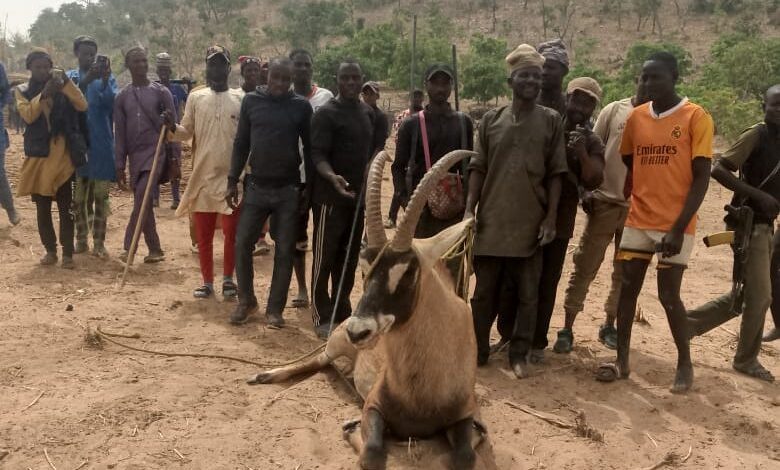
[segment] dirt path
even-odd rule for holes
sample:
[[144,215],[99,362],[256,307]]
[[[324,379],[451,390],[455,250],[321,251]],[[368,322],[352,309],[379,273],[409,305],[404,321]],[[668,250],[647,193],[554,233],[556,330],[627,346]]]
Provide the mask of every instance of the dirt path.
[[[160,265],[137,265],[123,291],[117,289],[122,265],[116,260],[130,207],[129,194],[114,193],[107,246],[114,259],[102,262],[85,255],[77,256],[77,271],[38,267],[41,250],[30,199],[17,200],[24,221],[12,229],[0,215],[0,333],[0,467],[11,469],[50,469],[45,453],[57,469],[113,469],[185,468],[190,469],[355,469],[355,455],[341,438],[340,424],[360,414],[352,395],[334,372],[318,374],[303,382],[251,388],[243,383],[255,367],[217,360],[160,357],[128,352],[107,344],[103,350],[89,348],[84,339],[86,327],[141,334],[141,340],[124,340],[153,349],[235,355],[263,362],[279,362],[294,358],[319,344],[311,332],[308,311],[286,310],[289,327],[279,331],[267,330],[260,321],[233,328],[226,321],[232,306],[219,300],[195,301],[190,293],[200,282],[196,257],[190,253],[187,220],[174,218],[166,192],[157,217],[167,260]],[[730,363],[739,326],[736,320],[692,343],[697,378],[692,394],[677,397],[666,391],[673,378],[675,351],[656,293],[653,273],[639,302],[649,323],[635,327],[632,379],[608,386],[592,380],[593,364],[614,356],[596,340],[611,271],[604,268],[595,282],[587,306],[576,327],[577,344],[571,356],[548,354],[547,365],[525,381],[513,379],[503,356],[479,371],[478,386],[482,416],[489,429],[496,469],[615,469],[651,467],[671,451],[690,457],[680,468],[780,469],[780,398],[779,387],[748,379],[731,372]],[[687,306],[696,306],[727,289],[730,264],[727,248],[707,249],[698,243],[682,291]],[[506,402],[525,405],[572,420],[578,410],[584,411],[588,423],[603,434],[603,443],[575,435],[515,409]],[[392,446],[390,468],[440,468],[441,458],[431,455],[426,444]],[[701,212],[700,234],[719,229],[722,207],[730,195],[714,183]],[[271,257],[256,258],[256,289],[262,303],[270,280]],[[13,135],[7,162],[13,182],[20,162],[21,139]],[[764,348],[762,361],[780,376],[779,343]],[[560,306],[553,320],[550,336],[563,324]],[[559,292],[561,298],[571,264],[569,258]]]

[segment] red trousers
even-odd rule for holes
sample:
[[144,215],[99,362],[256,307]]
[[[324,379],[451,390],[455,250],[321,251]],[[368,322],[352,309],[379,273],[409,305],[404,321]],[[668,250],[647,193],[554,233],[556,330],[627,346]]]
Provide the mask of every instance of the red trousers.
[[224,276],[232,276],[235,268],[235,246],[236,230],[239,218],[240,209],[236,209],[231,215],[206,212],[193,212],[201,272],[205,283],[213,283],[214,279],[213,254],[213,239],[218,217],[221,217],[221,224],[224,237],[224,253],[223,272]]

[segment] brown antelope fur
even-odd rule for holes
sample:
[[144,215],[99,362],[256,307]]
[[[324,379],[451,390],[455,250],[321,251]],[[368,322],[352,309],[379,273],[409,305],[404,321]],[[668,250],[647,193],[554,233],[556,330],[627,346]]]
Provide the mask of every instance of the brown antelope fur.
[[381,176],[389,155],[383,152],[376,157],[369,174],[366,201],[367,246],[361,254],[361,265],[364,270],[364,291],[356,309],[348,320],[334,329],[323,352],[303,363],[259,373],[250,378],[249,383],[274,383],[320,370],[341,356],[352,360],[356,388],[364,400],[360,437],[354,434],[355,422],[345,426],[345,435],[360,454],[361,468],[384,468],[386,456],[383,439],[385,432],[401,439],[430,437],[445,432],[452,447],[452,466],[458,469],[472,469],[476,459],[472,442],[473,419],[477,411],[475,391],[476,373],[476,345],[471,312],[467,303],[456,294],[451,276],[440,259],[473,226],[473,220],[467,220],[446,229],[434,237],[424,240],[412,239],[414,228],[431,189],[450,167],[474,153],[460,150],[450,153],[436,163],[421,182],[412,197],[394,238],[388,242],[382,224],[379,197],[381,193]]

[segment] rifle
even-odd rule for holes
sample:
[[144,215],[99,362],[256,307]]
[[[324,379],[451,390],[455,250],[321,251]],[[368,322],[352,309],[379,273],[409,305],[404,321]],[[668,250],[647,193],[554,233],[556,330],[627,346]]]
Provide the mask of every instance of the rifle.
[[705,236],[703,240],[706,247],[711,247],[729,243],[734,253],[734,259],[732,273],[732,312],[738,315],[743,312],[744,296],[744,277],[748,256],[750,241],[752,233],[754,212],[751,208],[745,205],[738,206],[726,205],[725,209],[728,213],[727,218],[733,222],[732,230],[717,233]]

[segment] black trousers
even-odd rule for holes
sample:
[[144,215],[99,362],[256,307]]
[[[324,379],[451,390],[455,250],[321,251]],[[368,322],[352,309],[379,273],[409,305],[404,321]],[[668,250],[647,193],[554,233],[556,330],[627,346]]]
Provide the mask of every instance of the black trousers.
[[[568,248],[569,239],[554,239],[553,241],[541,248],[542,266],[538,286],[538,304],[536,324],[533,345],[533,349],[545,349],[548,344],[547,335],[557,296],[557,289],[561,276]],[[502,338],[507,339],[511,336],[512,329],[514,325],[514,316],[517,310],[515,299],[515,292],[517,286],[510,277],[503,282],[498,323],[498,329]]]
[[254,291],[253,249],[269,216],[273,216],[275,249],[273,271],[266,313],[282,313],[287,303],[287,297],[293,271],[293,261],[295,254],[295,246],[298,235],[299,214],[298,207],[299,190],[296,184],[279,188],[263,188],[247,183],[236,233],[236,269],[239,303],[243,305],[255,305],[257,301]]
[[[354,283],[364,225],[364,207],[314,204],[313,212],[314,220],[314,238],[312,274],[312,317],[315,326],[330,323],[335,307],[336,312],[335,323],[339,323],[350,316],[352,312],[350,296]],[[342,272],[345,268],[344,279],[338,305],[334,306]],[[349,241],[356,210],[358,211],[351,248],[348,253]]]
[[476,277],[475,291],[471,301],[478,352],[478,357],[485,361],[490,351],[490,330],[503,301],[505,281],[507,280],[517,287],[514,291],[513,303],[516,307],[516,313],[511,316],[513,323],[508,335],[510,343],[509,352],[510,363],[524,360],[532,345],[536,322],[538,287],[541,270],[542,254],[538,252],[532,256],[525,258],[507,257],[475,256],[473,264]]
[[780,329],[780,230],[776,230],[773,239],[773,249],[770,268],[772,289],[772,295],[771,312],[775,327]]
[[54,197],[35,194],[32,198],[36,205],[37,221],[40,239],[48,253],[57,253],[57,237],[55,233],[51,211],[52,201],[56,200],[59,216],[59,240],[62,247],[62,253],[64,257],[72,257],[74,249],[74,216],[72,211],[73,191],[73,178],[69,178],[57,191]]
[[398,213],[401,207],[406,208],[406,195],[398,192],[394,192],[389,209],[388,218],[394,222],[397,222]]

